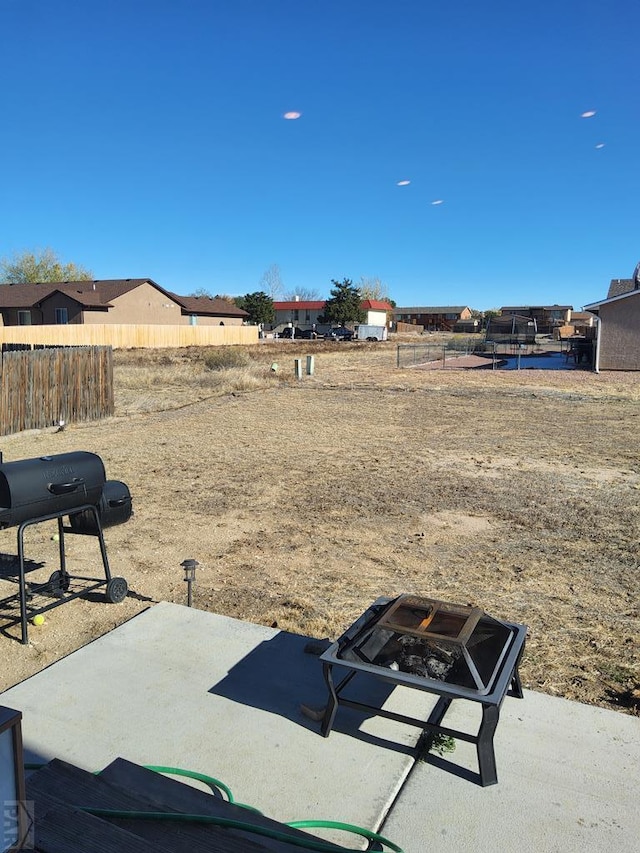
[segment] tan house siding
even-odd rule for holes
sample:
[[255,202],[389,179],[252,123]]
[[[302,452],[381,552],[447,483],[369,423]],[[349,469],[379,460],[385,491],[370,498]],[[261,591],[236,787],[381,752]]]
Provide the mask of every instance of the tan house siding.
[[601,370],[640,370],[640,291],[638,294],[606,304],[602,304],[600,308],[601,325],[600,330],[600,354],[599,365]]
[[111,300],[109,312],[89,310],[83,312],[83,323],[88,324],[123,324],[142,323],[146,325],[186,325],[209,326],[228,325],[242,325],[243,317],[198,316],[192,322],[192,315],[182,313],[181,306],[150,284],[146,283]]
[[107,313],[103,311],[85,310],[83,314],[83,323],[88,324],[119,324],[144,323],[150,325],[181,325],[184,319],[188,324],[188,318],[182,318],[180,306],[150,284],[146,283],[111,300],[112,307]]
[[[35,309],[31,309],[32,319],[32,324],[52,325],[56,324],[56,309],[67,309],[67,322],[70,324],[81,324],[84,322],[82,309],[78,302],[66,295],[61,293],[57,293],[49,299],[43,300],[41,310]],[[101,311],[98,315],[102,318],[100,322],[107,322],[107,311]],[[36,315],[40,315],[40,319],[36,319]]]

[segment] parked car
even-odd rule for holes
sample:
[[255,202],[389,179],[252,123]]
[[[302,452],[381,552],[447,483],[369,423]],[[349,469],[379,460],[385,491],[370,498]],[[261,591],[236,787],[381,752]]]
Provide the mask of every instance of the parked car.
[[289,327],[285,327],[279,334],[279,337],[284,338],[292,338],[297,339],[303,337],[303,330],[297,327]]
[[328,338],[339,341],[351,341],[354,334],[352,330],[342,326],[338,327],[335,327],[331,329],[327,336]]
[[299,337],[305,339],[310,339],[314,340],[317,339],[321,339],[325,336],[312,329],[307,329],[301,331],[299,335],[296,331],[296,338]]

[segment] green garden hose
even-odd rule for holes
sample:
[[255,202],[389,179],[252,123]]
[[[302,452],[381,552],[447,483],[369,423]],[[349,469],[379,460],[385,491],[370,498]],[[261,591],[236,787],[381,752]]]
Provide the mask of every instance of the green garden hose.
[[[209,824],[226,827],[264,836],[296,846],[324,853],[336,853],[336,850],[345,849],[321,840],[292,836],[274,829],[247,823],[243,821],[208,815],[107,809],[75,806],[80,810],[98,817],[125,819],[158,820],[179,822]],[[328,828],[355,834],[382,845],[395,853],[405,853],[402,849],[386,838],[372,831],[350,824],[335,821],[321,820],[302,820],[287,822],[283,825],[293,828]],[[259,810],[245,804],[237,803],[230,788],[218,779],[195,771],[172,767],[156,765],[143,765],[144,769],[159,773],[185,777],[204,783],[214,792],[218,790],[225,794],[229,803],[261,815]],[[47,765],[43,764],[25,763],[25,769],[38,769]],[[94,775],[100,775],[102,771],[96,771]]]
[[[80,810],[98,817],[134,820],[148,820],[208,824],[226,827],[264,836],[296,846],[324,853],[335,853],[346,848],[318,840],[289,835],[278,830],[246,823],[242,821],[209,815],[103,809],[79,806],[74,806]],[[387,846],[395,853],[403,853],[402,849],[380,835],[352,825],[331,821],[293,821],[284,825],[294,828],[304,825],[337,829],[357,834]]]

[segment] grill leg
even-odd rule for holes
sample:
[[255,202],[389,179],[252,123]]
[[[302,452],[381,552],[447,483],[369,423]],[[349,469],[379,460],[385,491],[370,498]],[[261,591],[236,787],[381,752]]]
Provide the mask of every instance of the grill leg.
[[493,740],[499,717],[499,708],[494,705],[482,705],[482,719],[477,740],[477,752],[480,776],[482,786],[488,786],[498,783]]
[[23,537],[25,526],[24,522],[18,527],[17,539],[19,562],[19,592],[21,620],[21,640],[22,644],[28,644],[28,623],[26,597],[26,585],[24,563],[24,546]]
[[107,583],[111,580],[111,575],[104,536],[101,522],[97,507],[91,507],[95,520],[100,550]]
[[66,559],[64,534],[63,517],[58,517],[58,532],[60,575],[60,582],[61,590],[68,591],[70,584],[70,580],[66,565]]

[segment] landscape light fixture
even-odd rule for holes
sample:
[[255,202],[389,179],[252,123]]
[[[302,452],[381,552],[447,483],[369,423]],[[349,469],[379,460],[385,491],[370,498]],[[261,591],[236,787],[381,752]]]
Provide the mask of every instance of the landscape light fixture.
[[2,819],[0,825],[0,853],[12,853],[23,849],[29,829],[26,812],[24,768],[21,728],[21,712],[0,705],[0,806],[2,810]]
[[188,585],[187,604],[188,608],[192,606],[192,586],[195,582],[195,572],[198,565],[201,565],[194,559],[185,559],[181,564],[181,566],[184,570],[184,580]]

